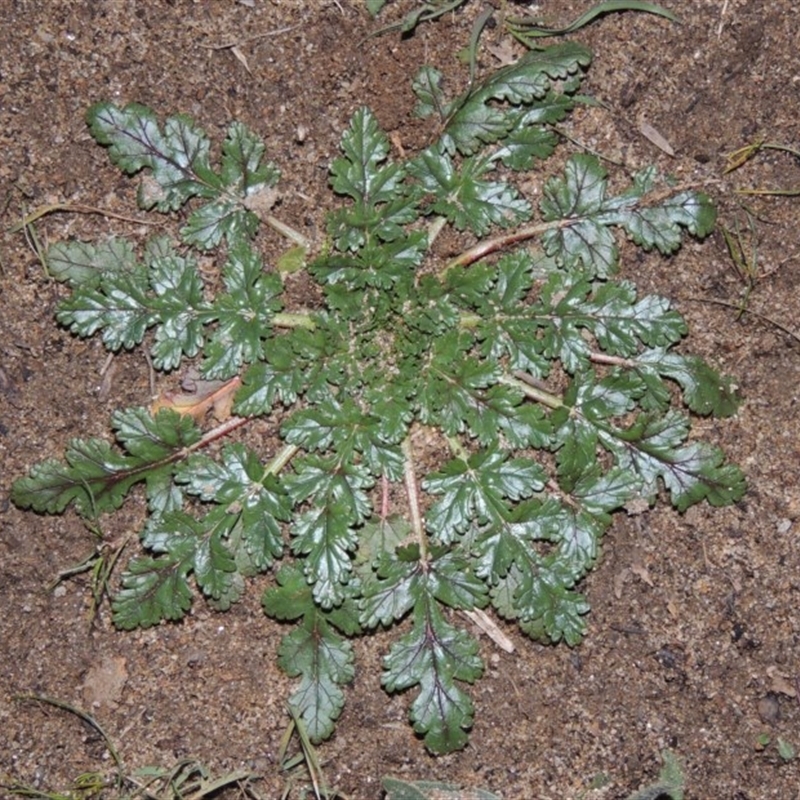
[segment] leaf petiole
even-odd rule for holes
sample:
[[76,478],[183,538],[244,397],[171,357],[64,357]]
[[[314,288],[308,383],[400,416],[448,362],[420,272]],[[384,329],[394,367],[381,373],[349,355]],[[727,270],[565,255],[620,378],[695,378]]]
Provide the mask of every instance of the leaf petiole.
[[308,313],[297,313],[277,312],[271,318],[271,323],[277,327],[292,328],[303,328],[309,330],[316,330],[316,325]]
[[278,475],[297,453],[300,448],[294,445],[285,445],[270,461],[265,468],[265,475],[269,474]]
[[427,538],[420,509],[419,494],[416,478],[411,441],[408,435],[402,443],[401,448],[404,458],[403,471],[404,479],[409,505],[409,513],[413,534],[419,544],[420,552],[420,563],[425,566],[428,562],[428,553]]
[[528,398],[536,401],[550,408],[555,409],[561,408],[565,405],[562,399],[556,395],[540,387],[535,380],[526,374],[520,371],[516,371],[513,376],[502,375],[499,379],[500,382],[518,389],[522,391]]
[[483,240],[446,264],[439,274],[441,278],[453,268],[468,266],[480,259],[492,253],[505,249],[510,246],[536,237],[551,230],[565,229],[581,221],[579,217],[554,220],[522,228],[494,238]]

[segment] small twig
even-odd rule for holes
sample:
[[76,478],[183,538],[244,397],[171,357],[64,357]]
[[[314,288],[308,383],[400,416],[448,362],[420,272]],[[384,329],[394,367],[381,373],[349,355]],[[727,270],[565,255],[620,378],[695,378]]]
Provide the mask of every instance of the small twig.
[[19,701],[35,702],[50,705],[73,714],[85,722],[97,731],[104,741],[117,770],[117,785],[120,790],[124,779],[124,768],[120,757],[111,739],[97,721],[89,714],[65,702],[48,696],[31,694],[29,695],[18,695],[13,698]]
[[[227,435],[238,428],[250,421],[251,417],[241,417],[233,416],[207,433],[197,442],[185,448],[180,452],[180,456],[182,457],[203,448],[212,442]],[[173,458],[168,459],[173,461]]]
[[263,221],[283,236],[306,250],[310,249],[311,244],[305,236],[290,226],[284,223],[275,217],[269,214],[265,214],[262,218]]
[[58,203],[43,206],[29,213],[19,222],[8,229],[8,233],[14,233],[24,229],[40,218],[52,213],[59,212],[77,213],[99,215],[137,224],[150,225],[158,225],[162,222],[130,217],[96,207],[77,204]]
[[476,608],[471,610],[462,609],[461,613],[465,616],[479,628],[499,647],[507,653],[512,653],[516,650],[513,643],[489,616],[481,609]]
[[721,306],[733,309],[743,314],[749,314],[775,327],[800,343],[800,336],[781,324],[767,316],[747,308],[742,308],[730,302],[721,300],[703,298],[683,297],[681,301],[700,303],[704,303]]
[[634,368],[637,363],[633,360],[598,352],[589,352],[589,360],[595,363],[611,366],[618,366],[628,368]]
[[246,44],[249,44],[264,39],[283,34],[300,27],[299,25],[294,25],[273,30],[242,39],[237,40],[223,44],[217,45],[210,45],[198,43],[199,47],[214,51],[218,51],[232,48]]
[[294,328],[304,328],[308,330],[316,330],[316,325],[308,313],[288,312],[277,312],[272,316],[271,321],[273,325],[277,327]]

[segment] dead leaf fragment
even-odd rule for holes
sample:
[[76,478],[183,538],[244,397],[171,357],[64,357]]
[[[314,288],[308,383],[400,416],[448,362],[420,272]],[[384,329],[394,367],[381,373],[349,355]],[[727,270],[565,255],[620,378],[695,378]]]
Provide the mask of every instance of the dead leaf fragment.
[[776,694],[782,694],[793,698],[797,696],[796,688],[793,681],[785,674],[780,672],[776,666],[771,666],[766,669],[767,676],[771,679],[771,691]]
[[252,74],[245,56],[239,47],[234,45],[230,48],[232,53],[236,58],[244,67],[248,73]]
[[675,154],[674,149],[662,134],[654,127],[645,121],[641,121],[639,127],[640,133],[652,143],[668,155],[674,158]]
[[190,415],[199,423],[210,409],[216,420],[222,422],[230,418],[235,393],[241,385],[241,379],[236,377],[227,381],[209,381],[191,378],[184,381],[182,385],[190,391],[180,392],[163,391],[153,401],[150,408],[151,414],[155,416],[161,408],[169,408],[183,415]]
[[517,63],[519,56],[509,38],[503,41],[498,45],[491,45],[487,47],[488,51],[496,58],[501,66],[509,66]]
[[640,552],[636,551],[633,556],[633,560],[630,567],[631,572],[648,585],[653,588],[654,584],[648,569]]
[[118,656],[106,656],[101,661],[90,668],[86,675],[82,689],[85,703],[91,707],[105,706],[112,708],[120,701],[128,676],[125,658]]
[[243,203],[246,209],[252,212],[262,220],[264,220],[270,210],[274,207],[280,196],[277,188],[264,186],[246,197]]
[[613,581],[613,590],[615,598],[618,600],[622,598],[624,586],[630,574],[631,574],[629,568],[624,568],[615,574]]

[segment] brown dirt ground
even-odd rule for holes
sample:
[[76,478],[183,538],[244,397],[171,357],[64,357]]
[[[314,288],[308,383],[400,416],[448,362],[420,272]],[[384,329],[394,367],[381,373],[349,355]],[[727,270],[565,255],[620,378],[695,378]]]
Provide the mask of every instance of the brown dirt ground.
[[[617,521],[606,538],[602,563],[583,586],[592,605],[587,641],[575,649],[534,645],[510,629],[517,651],[508,656],[483,639],[488,672],[473,690],[477,719],[467,750],[438,760],[428,756],[406,723],[408,696],[388,698],[380,688],[380,659],[390,640],[386,633],[357,643],[358,673],[334,739],[319,748],[327,779],[354,798],[377,798],[382,774],[482,786],[509,798],[622,797],[657,774],[661,749],[672,748],[685,762],[689,799],[750,800],[799,796],[800,760],[782,763],[774,744],[778,736],[800,747],[798,642],[800,638],[799,453],[797,386],[800,247],[796,198],[748,198],[758,218],[758,271],[748,308],[784,326],[732,311],[744,290],[718,236],[687,246],[673,262],[651,255],[630,257],[623,271],[644,289],[672,297],[691,323],[690,348],[737,377],[745,402],[733,420],[698,422],[700,434],[722,445],[746,471],[750,489],[741,504],[720,511],[701,506],[682,516],[667,508]],[[260,796],[279,798],[284,785],[275,758],[287,720],[282,705],[290,684],[274,664],[280,628],[262,615],[258,601],[266,576],[230,614],[214,614],[198,603],[186,623],[127,634],[111,629],[106,607],[91,626],[86,575],[46,590],[56,573],[92,552],[92,536],[71,512],[53,519],[20,512],[7,501],[9,483],[42,457],[59,455],[71,435],[103,435],[112,409],[148,401],[148,368],[140,353],[115,356],[113,380],[104,386],[99,371],[107,359],[99,340],[79,341],[53,324],[53,309],[63,290],[49,282],[21,234],[3,234],[0,257],[0,776],[52,791],[86,771],[111,769],[102,740],[72,715],[14,698],[38,692],[89,710],[117,744],[128,770],[195,757],[216,773],[245,767],[263,774]],[[52,202],[85,204],[135,215],[135,182],[118,173],[87,133],[83,113],[94,100],[140,101],[164,113],[193,114],[216,141],[234,117],[267,137],[270,157],[284,169],[281,216],[313,234],[329,201],[325,173],[351,112],[366,103],[407,148],[418,146],[427,131],[414,117],[410,78],[421,63],[432,63],[464,83],[466,69],[455,58],[481,8],[477,2],[404,40],[395,34],[360,42],[374,26],[358,0],[203,2],[111,0],[0,0],[0,223],[4,232],[27,210]],[[726,224],[743,219],[734,187],[800,188],[800,162],[774,150],[722,180],[723,153],[758,139],[798,146],[800,12],[793,0],[669,0],[680,26],[648,15],[609,15],[577,36],[596,52],[585,90],[604,105],[579,110],[568,125],[572,137],[633,167],[654,161],[683,180],[700,181],[719,199]],[[36,226],[43,243],[145,230],[107,217],[56,214]],[[110,539],[135,531],[142,518],[134,501],[107,525]],[[543,13],[564,22],[581,13],[587,2],[542,3]],[[645,119],[677,150],[670,159],[638,132]],[[584,794],[599,773],[610,779],[603,793]],[[393,18],[413,5],[402,0],[386,9]],[[238,44],[250,72],[226,45]],[[770,734],[772,746],[757,748],[759,734]],[[497,63],[484,48],[481,68]],[[491,30],[483,47],[501,42]]]

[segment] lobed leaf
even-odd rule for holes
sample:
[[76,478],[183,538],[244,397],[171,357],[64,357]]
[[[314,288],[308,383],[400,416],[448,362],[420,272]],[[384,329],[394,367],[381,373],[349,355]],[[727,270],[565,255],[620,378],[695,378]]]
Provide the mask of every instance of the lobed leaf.
[[229,251],[222,277],[226,291],[217,296],[209,311],[209,316],[217,321],[217,327],[206,346],[204,352],[203,372],[208,378],[227,379],[238,373],[243,364],[249,364],[263,359],[266,354],[265,342],[272,335],[271,322],[274,314],[282,309],[281,295],[283,287],[280,277],[275,273],[265,273],[261,259],[246,242],[241,242]]
[[478,644],[467,632],[456,629],[446,621],[436,605],[424,597],[414,607],[414,625],[411,631],[393,644],[389,653],[384,659],[384,672],[382,683],[387,690],[393,692],[419,686],[419,693],[411,705],[410,716],[416,733],[423,734],[426,746],[434,753],[441,754],[460,749],[467,743],[467,730],[472,726],[473,706],[469,697],[456,682],[472,682],[482,675],[483,665],[477,654]]
[[481,180],[494,166],[488,158],[466,158],[457,171],[447,152],[434,148],[429,148],[409,164],[409,171],[419,182],[424,191],[432,196],[430,210],[447,218],[459,230],[469,229],[478,236],[484,236],[493,225],[507,228],[528,220],[531,215],[531,208],[528,202],[522,198],[514,187],[503,183]]
[[184,448],[199,440],[200,434],[190,418],[181,416],[173,411],[164,409],[153,419],[145,409],[134,408],[114,413],[112,420],[119,441],[126,452],[115,451],[109,442],[99,439],[72,439],[67,448],[64,461],[46,460],[33,467],[28,477],[20,479],[13,484],[11,495],[13,502],[22,508],[30,508],[41,513],[61,513],[73,502],[79,515],[91,518],[120,507],[132,486],[142,481],[147,481],[151,511],[162,511],[176,503],[164,496],[165,484],[171,484],[172,467],[169,463],[181,454]]
[[743,475],[739,469],[724,462],[724,457],[719,449],[700,442],[684,444],[689,432],[689,421],[676,411],[668,411],[662,416],[640,418],[639,423],[631,432],[604,431],[600,433],[604,445],[617,456],[619,465],[624,469],[635,471],[642,479],[645,492],[652,496],[656,493],[658,477],[662,479],[671,496],[672,504],[681,511],[706,498],[712,505],[725,505],[738,501],[746,489]]
[[455,459],[447,463],[442,471],[430,475],[423,481],[422,488],[433,495],[443,495],[429,510],[426,518],[429,529],[441,543],[450,543],[473,522],[482,523],[491,522],[501,518],[508,512],[508,501],[517,501],[530,496],[543,488],[546,477],[543,468],[531,460],[523,458],[509,459],[507,453],[494,449],[477,451],[466,461]]
[[277,573],[277,585],[265,593],[263,603],[266,613],[278,619],[302,619],[299,627],[284,636],[279,651],[279,664],[290,677],[301,677],[300,685],[292,694],[289,701],[293,710],[303,721],[309,736],[313,742],[318,742],[330,736],[344,703],[341,686],[350,682],[354,676],[353,655],[351,644],[333,629],[338,628],[349,635],[358,633],[358,624],[345,609],[323,612],[315,606],[309,585],[299,568],[284,565]]
[[131,244],[127,240],[115,237],[95,244],[80,241],[56,242],[47,249],[45,260],[49,274],[57,280],[67,283],[72,288],[83,287],[98,288],[105,274],[132,271],[136,268],[136,258]]
[[677,382],[682,388],[685,402],[693,412],[703,415],[713,414],[717,416],[726,417],[733,415],[738,408],[739,400],[730,378],[722,376],[708,364],[698,357],[669,352],[664,348],[655,348],[638,354],[635,360],[635,371],[644,382],[655,375],[667,377]]
[[[574,43],[565,43],[540,51],[526,53],[514,64],[496,71],[449,106],[442,142],[445,148],[451,155],[458,152],[466,156],[474,155],[483,145],[497,142],[519,126],[520,118],[516,108],[522,105],[529,106],[546,99],[555,82],[578,74],[591,61],[591,54],[586,48]],[[573,92],[577,87],[576,81],[568,88]],[[490,101],[505,101],[505,106]]]
[[209,142],[205,134],[186,116],[169,117],[161,132],[155,113],[147,107],[134,103],[121,108],[111,103],[101,102],[92,106],[87,113],[87,121],[93,136],[100,143],[108,146],[110,159],[125,172],[133,174],[145,168],[149,168],[158,187],[157,194],[150,196],[140,191],[140,205],[145,208],[157,207],[159,211],[174,211],[181,207],[191,196],[211,196],[215,188],[205,182],[211,174],[209,163]]
[[403,225],[413,221],[417,215],[414,196],[407,196],[401,189],[406,170],[400,165],[386,162],[389,152],[389,143],[385,134],[380,130],[373,113],[362,107],[353,115],[349,128],[342,137],[341,146],[345,156],[335,159],[331,167],[331,185],[337,193],[350,197],[355,203],[353,209],[331,214],[328,230],[340,251],[356,250],[373,237],[390,242],[404,234]]

